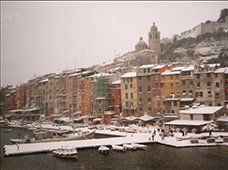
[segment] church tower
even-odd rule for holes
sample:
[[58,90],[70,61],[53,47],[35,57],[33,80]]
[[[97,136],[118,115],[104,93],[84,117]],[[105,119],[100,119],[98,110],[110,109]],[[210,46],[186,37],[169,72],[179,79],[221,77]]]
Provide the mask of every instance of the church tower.
[[159,32],[157,27],[154,22],[153,25],[151,28],[149,33],[148,34],[148,41],[149,49],[156,51],[158,54],[159,57],[161,53],[160,40],[160,32]]

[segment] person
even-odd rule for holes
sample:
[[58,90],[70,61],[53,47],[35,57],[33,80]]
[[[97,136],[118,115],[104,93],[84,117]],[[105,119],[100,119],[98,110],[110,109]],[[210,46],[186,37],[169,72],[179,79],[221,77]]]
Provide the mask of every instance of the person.
[[155,136],[156,134],[156,130],[155,129],[153,133],[154,133]]
[[17,150],[19,150],[19,146],[17,142],[16,144],[17,148]]
[[152,135],[152,139],[154,142],[154,132]]

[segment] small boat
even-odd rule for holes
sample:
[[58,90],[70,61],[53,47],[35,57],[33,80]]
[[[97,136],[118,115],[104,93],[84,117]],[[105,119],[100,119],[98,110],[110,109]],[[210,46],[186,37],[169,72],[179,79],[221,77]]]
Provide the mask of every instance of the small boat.
[[63,158],[69,158],[78,159],[78,153],[76,148],[68,146],[60,146],[62,147],[58,148],[57,149],[52,151],[53,154],[58,157]]
[[5,132],[12,132],[12,129],[4,129],[6,130],[2,130]]
[[126,148],[122,146],[116,145],[112,145],[112,149],[116,151],[118,151],[125,152],[126,150]]
[[103,146],[103,145],[99,147],[98,150],[99,153],[106,155],[109,153],[109,148],[105,146]]
[[136,146],[135,146],[132,144],[123,144],[123,147],[127,149],[128,150],[136,150]]
[[177,140],[177,141],[188,140],[192,139],[192,136],[175,136]]
[[20,144],[25,143],[29,143],[28,139],[24,138],[20,138],[22,139],[10,139],[10,141],[14,144]]
[[132,145],[136,147],[136,149],[141,149],[145,150],[147,147],[147,145],[139,144],[133,143]]

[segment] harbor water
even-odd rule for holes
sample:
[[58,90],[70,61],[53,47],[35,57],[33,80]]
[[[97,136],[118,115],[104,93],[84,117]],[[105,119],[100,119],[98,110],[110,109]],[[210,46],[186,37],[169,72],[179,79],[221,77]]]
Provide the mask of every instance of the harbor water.
[[[218,170],[216,169],[228,170],[228,146],[206,147],[180,148],[176,148],[165,146],[158,144],[149,144],[146,150],[128,151],[125,153],[117,152],[110,150],[110,153],[107,155],[102,155],[98,153],[97,148],[87,149],[78,150],[78,160],[71,160],[61,159],[54,156],[50,153],[46,153],[22,155],[5,157],[3,155],[3,146],[6,144],[11,144],[9,138],[17,138],[24,135],[28,133],[33,134],[25,129],[15,128],[10,132],[5,132],[5,128],[1,128],[1,169],[4,170],[65,170],[63,169],[72,170],[134,170],[169,169],[185,169],[198,170],[203,169],[207,170],[211,169]],[[98,138],[102,136],[94,136]]]

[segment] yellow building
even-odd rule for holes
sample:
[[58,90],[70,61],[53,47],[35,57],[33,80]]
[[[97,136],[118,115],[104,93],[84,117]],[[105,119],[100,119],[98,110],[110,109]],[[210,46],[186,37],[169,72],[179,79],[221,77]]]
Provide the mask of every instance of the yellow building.
[[167,70],[161,74],[161,84],[162,96],[167,97],[175,97],[179,96],[182,92],[181,83],[181,71],[175,71]]
[[136,115],[137,113],[138,107],[137,98],[137,73],[135,72],[129,72],[121,76],[121,92],[122,110],[123,116],[127,116]]

